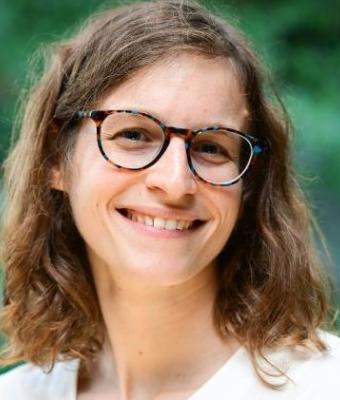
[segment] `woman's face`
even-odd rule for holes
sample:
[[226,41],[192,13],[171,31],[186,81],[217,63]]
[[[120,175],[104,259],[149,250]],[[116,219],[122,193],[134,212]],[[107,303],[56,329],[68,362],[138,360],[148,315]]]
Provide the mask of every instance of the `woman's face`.
[[[158,162],[145,170],[131,171],[118,169],[106,161],[97,148],[95,123],[91,120],[85,119],[76,142],[70,178],[67,184],[60,177],[55,186],[68,192],[76,225],[87,246],[90,262],[95,275],[109,277],[121,281],[145,283],[158,286],[168,286],[183,283],[202,273],[207,268],[214,268],[213,262],[228,240],[238,218],[241,199],[241,182],[229,187],[213,187],[197,179],[190,170],[187,162],[184,140],[178,136],[173,136],[166,151]],[[245,129],[247,113],[245,98],[241,91],[231,63],[226,59],[208,59],[190,54],[184,54],[141,70],[134,77],[117,88],[100,101],[96,108],[101,110],[134,109],[152,114],[167,125],[195,129],[207,126],[219,125],[241,130]],[[144,225],[151,219],[162,225],[165,220],[205,221],[195,228],[174,230]],[[138,221],[132,221],[121,213],[121,209],[128,210]]]

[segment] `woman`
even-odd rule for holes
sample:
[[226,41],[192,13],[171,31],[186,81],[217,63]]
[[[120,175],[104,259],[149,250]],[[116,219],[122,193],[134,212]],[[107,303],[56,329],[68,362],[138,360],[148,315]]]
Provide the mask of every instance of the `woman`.
[[318,262],[309,237],[309,214],[290,168],[288,121],[264,94],[265,80],[255,57],[243,37],[232,26],[193,3],[174,0],[141,3],[110,10],[95,17],[72,39],[54,46],[46,71],[31,93],[22,124],[22,132],[6,163],[6,202],[3,258],[6,266],[5,301],[1,323],[9,344],[2,357],[3,363],[27,361],[0,378],[1,399],[193,399],[302,399],[337,398],[340,386],[336,377],[340,369],[340,339],[327,331],[330,303],[326,295],[327,279]]

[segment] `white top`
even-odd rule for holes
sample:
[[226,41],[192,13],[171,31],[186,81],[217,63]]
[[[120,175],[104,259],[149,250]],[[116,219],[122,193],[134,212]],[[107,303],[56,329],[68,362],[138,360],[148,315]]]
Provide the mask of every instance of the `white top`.
[[[340,400],[340,338],[325,332],[320,332],[321,337],[327,345],[329,351],[325,353],[311,353],[304,350],[294,350],[284,349],[274,352],[266,353],[268,358],[278,366],[286,370],[293,382],[289,381],[282,391],[275,391],[264,386],[257,377],[252,366],[248,355],[244,348],[240,347],[224,365],[187,400],[292,400],[318,400],[322,399],[335,400]],[[77,386],[77,373],[79,365],[79,360],[57,362],[52,372],[48,373],[43,372],[40,368],[31,364],[22,365],[0,376],[0,400],[76,400]]]

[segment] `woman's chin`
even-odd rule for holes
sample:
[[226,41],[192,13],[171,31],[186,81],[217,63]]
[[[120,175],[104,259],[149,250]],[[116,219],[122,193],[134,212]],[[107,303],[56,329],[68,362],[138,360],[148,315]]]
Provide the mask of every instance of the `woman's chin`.
[[189,263],[188,265],[182,264],[167,263],[163,261],[164,262],[152,263],[144,262],[142,261],[135,264],[131,263],[123,270],[112,270],[113,277],[118,274],[122,276],[122,280],[126,285],[135,284],[143,288],[147,287],[164,288],[182,285],[191,280],[195,274],[200,271],[193,271]]

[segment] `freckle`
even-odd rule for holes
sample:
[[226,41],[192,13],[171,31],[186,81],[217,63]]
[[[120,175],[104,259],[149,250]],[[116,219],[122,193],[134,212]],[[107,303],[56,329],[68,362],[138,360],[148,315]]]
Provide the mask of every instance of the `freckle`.
[[138,352],[141,357],[143,354],[143,353],[144,352],[140,351]]

